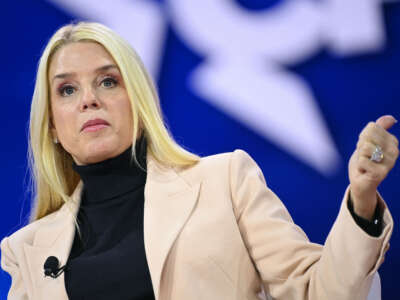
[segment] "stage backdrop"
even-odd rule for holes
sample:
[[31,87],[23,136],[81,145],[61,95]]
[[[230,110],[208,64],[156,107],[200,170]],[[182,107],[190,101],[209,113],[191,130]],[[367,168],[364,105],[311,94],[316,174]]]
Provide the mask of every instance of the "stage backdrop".
[[[87,20],[99,21],[111,27],[127,39],[138,51],[157,84],[166,121],[175,138],[188,149],[203,156],[240,149],[247,151],[262,168],[268,185],[283,201],[296,221],[314,242],[323,243],[337,215],[344,191],[348,184],[347,165],[350,155],[354,151],[359,133],[366,124],[384,114],[392,114],[400,120],[399,96],[400,92],[400,2],[379,0],[293,0],[159,0],[115,0],[111,1],[89,0],[3,0],[3,7],[1,48],[2,115],[1,138],[2,154],[0,228],[0,238],[9,235],[24,224],[30,205],[26,165],[28,116],[38,60],[46,42],[57,28],[72,21]],[[400,262],[400,235],[395,225],[390,249],[379,272],[382,279],[383,299],[397,299]],[[399,163],[379,188],[390,208],[397,226],[400,212],[400,170]],[[0,298],[4,300],[11,281],[5,272],[0,272]],[[398,123],[390,132],[400,137],[400,127]]]

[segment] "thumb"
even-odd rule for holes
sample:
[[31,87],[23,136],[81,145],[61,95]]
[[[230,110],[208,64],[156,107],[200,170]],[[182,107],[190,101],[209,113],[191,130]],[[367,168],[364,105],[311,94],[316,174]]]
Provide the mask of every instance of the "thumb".
[[382,127],[386,130],[390,129],[397,121],[393,116],[389,115],[386,115],[382,116],[376,120],[376,124]]

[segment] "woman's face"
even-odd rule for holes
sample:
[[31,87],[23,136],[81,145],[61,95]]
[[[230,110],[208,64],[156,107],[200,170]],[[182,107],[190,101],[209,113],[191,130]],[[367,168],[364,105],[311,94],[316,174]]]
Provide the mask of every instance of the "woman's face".
[[51,97],[52,133],[53,137],[58,139],[62,146],[73,158],[78,165],[82,165],[99,162],[118,155],[128,148],[132,143],[133,128],[131,106],[119,69],[111,56],[101,45],[91,42],[78,42],[65,45],[55,53],[50,63],[48,77]]

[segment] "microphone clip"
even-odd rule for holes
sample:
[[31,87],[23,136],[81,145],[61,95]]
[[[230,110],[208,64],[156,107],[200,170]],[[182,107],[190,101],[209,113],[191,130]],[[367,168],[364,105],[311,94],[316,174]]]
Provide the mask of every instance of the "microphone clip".
[[61,275],[65,270],[67,266],[68,265],[65,265],[61,267],[59,267],[59,262],[58,258],[54,256],[51,256],[47,258],[44,264],[44,274],[45,278],[47,276],[54,278],[54,279]]

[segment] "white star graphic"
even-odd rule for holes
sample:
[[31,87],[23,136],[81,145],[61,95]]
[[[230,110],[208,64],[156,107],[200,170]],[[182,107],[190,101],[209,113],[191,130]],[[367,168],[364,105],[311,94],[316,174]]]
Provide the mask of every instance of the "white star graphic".
[[138,0],[132,1],[114,0],[112,6],[101,6],[97,0],[48,0],[60,7],[78,16],[102,22],[118,32],[131,43],[141,56],[153,76],[157,76],[164,42],[167,16],[173,27],[186,44],[205,57],[204,63],[194,70],[189,81],[193,91],[214,106],[233,117],[321,173],[328,176],[335,173],[342,161],[315,99],[306,82],[295,74],[288,72],[283,65],[299,63],[311,57],[323,47],[327,47],[337,55],[346,56],[379,50],[384,47],[385,39],[380,1],[351,0],[326,0],[321,3],[307,0],[285,1],[270,10],[258,12],[247,11],[231,0],[166,0],[165,7],[152,1]]

